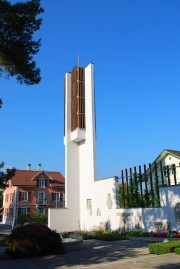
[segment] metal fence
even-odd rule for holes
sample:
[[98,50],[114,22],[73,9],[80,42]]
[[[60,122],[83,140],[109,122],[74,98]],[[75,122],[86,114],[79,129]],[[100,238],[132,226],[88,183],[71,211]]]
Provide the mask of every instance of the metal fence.
[[121,170],[121,175],[119,178],[119,183],[120,205],[121,208],[144,207],[159,207],[160,205],[159,189],[160,187],[180,185],[180,166],[176,166],[175,164],[169,165],[163,165],[161,161],[158,165],[155,161],[153,164],[145,165],[132,168]]

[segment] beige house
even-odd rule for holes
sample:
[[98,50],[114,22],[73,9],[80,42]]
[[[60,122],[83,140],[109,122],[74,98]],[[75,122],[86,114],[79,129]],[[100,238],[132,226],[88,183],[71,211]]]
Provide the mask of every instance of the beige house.
[[[156,177],[155,170],[155,164],[154,166],[155,162],[157,167],[156,172],[157,170],[158,181],[160,186],[179,185],[180,183],[180,151],[172,150],[168,149],[164,149],[160,154],[154,161],[151,168],[152,170],[152,181],[154,182]],[[150,180],[148,177],[148,181]],[[149,168],[148,171],[149,173]]]

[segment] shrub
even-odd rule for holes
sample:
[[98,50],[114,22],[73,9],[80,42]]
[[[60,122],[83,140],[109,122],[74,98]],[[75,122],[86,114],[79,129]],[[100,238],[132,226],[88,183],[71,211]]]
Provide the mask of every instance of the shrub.
[[34,223],[36,224],[30,224],[15,228],[12,231],[9,238],[10,248],[6,250],[6,253],[15,258],[27,257],[43,255],[54,254],[59,254],[64,253],[64,247],[61,239],[60,234],[48,228],[46,225],[42,224]]
[[47,224],[48,220],[48,217],[46,215],[42,214],[36,214],[32,217],[32,221],[39,223]]
[[9,235],[4,234],[0,234],[0,246],[4,246],[8,245],[9,239]]
[[126,236],[122,236],[120,232],[116,231],[108,231],[98,230],[100,231],[95,231],[95,238],[100,240],[111,241],[124,239],[128,238]]
[[168,232],[158,232],[153,234],[155,235],[153,236],[157,237],[164,238],[168,237]]
[[23,224],[26,222],[30,222],[30,214],[29,213],[26,213],[22,214],[19,216],[17,222],[18,220],[18,223],[22,225]]
[[81,236],[84,240],[93,239],[109,241],[117,240],[121,240],[126,239],[128,238],[126,234],[118,231],[106,231],[99,229],[101,230],[85,231],[77,231],[73,233],[74,232],[67,233],[63,233],[62,236],[63,238],[68,237],[72,237],[70,238],[77,237]]
[[126,235],[133,237],[149,237],[151,234],[149,232],[143,231],[130,231],[125,233],[128,234]]
[[180,247],[176,248],[175,249],[175,253],[179,255],[180,255]]
[[23,213],[25,214],[21,214],[18,218],[18,223],[22,225],[23,224],[26,222],[33,223],[31,222],[44,223],[42,224],[47,224],[48,220],[48,217],[46,215],[42,214],[36,214],[31,217],[30,218],[30,214],[28,213]]
[[180,238],[180,234],[178,233],[177,233],[173,235],[173,238]]
[[178,247],[180,247],[180,242],[179,240],[177,241],[165,242],[157,243],[153,243],[148,245],[150,255],[151,254],[158,254],[156,255],[171,253],[176,251],[174,250]]

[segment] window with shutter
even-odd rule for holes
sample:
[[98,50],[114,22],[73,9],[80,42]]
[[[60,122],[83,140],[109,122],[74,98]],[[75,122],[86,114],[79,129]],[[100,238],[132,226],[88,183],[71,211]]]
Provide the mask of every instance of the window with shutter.
[[21,208],[18,208],[18,216],[22,215],[21,214]]
[[19,201],[23,200],[22,199],[22,192],[19,192]]
[[28,201],[31,201],[31,192],[28,192]]

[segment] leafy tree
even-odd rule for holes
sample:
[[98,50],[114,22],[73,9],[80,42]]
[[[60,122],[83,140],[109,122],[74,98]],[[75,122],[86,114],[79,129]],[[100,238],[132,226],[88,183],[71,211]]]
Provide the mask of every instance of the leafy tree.
[[4,166],[5,163],[3,161],[1,164],[0,162],[0,189],[5,189],[5,188],[7,185],[7,181],[15,175],[15,173],[16,169],[14,168],[10,169],[6,169],[6,171],[5,172],[1,171],[1,170]]
[[[24,3],[20,3],[12,4],[8,1],[0,0],[0,76],[5,76],[9,79],[9,76],[15,76],[18,82],[27,84],[28,85],[38,84],[41,80],[40,73],[40,69],[36,67],[36,63],[33,59],[33,56],[38,53],[41,44],[41,40],[39,38],[37,41],[33,40],[33,36],[36,31],[39,30],[42,20],[41,18],[37,19],[37,16],[45,11],[43,9],[40,5],[40,0],[31,0]],[[2,104],[2,100],[0,100],[0,107]]]

